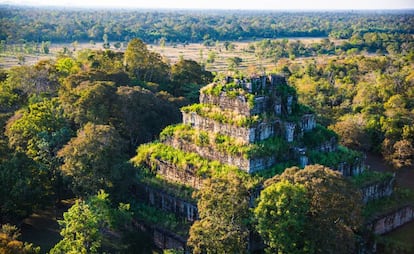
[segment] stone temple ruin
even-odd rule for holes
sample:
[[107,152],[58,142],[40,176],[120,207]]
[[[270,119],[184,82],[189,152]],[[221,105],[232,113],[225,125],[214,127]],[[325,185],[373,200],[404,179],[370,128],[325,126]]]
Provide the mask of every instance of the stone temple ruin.
[[[231,165],[250,173],[266,170],[280,163],[289,162],[293,165],[299,165],[303,167],[308,164],[327,164],[322,161],[325,153],[332,158],[327,166],[338,169],[346,176],[356,175],[362,172],[363,164],[363,159],[361,154],[338,147],[336,134],[317,124],[314,113],[307,107],[298,103],[295,90],[287,84],[284,77],[275,75],[254,77],[247,79],[235,79],[228,77],[223,81],[210,84],[200,91],[200,103],[182,108],[183,124],[178,126],[168,134],[163,133],[161,139],[164,145],[189,153],[193,152],[210,161],[217,161],[223,164]],[[167,178],[187,184],[197,188],[197,169],[192,166],[178,175],[175,171],[174,166],[165,161],[151,161],[157,165],[157,170]],[[197,140],[203,135],[205,140]]]
[[[338,146],[338,138],[335,133],[318,124],[314,113],[309,107],[299,104],[295,89],[287,84],[286,79],[279,75],[271,75],[246,78],[236,78],[228,77],[208,85],[201,89],[199,99],[201,103],[182,107],[183,123],[165,128],[158,142],[144,145],[138,148],[138,154],[133,160],[136,164],[150,169],[162,178],[162,183],[154,184],[154,181],[143,181],[141,193],[146,193],[144,200],[150,205],[175,214],[190,221],[197,219],[197,203],[189,197],[185,197],[167,183],[173,183],[178,186],[182,185],[197,189],[201,186],[203,179],[213,174],[215,170],[243,170],[250,173],[278,172],[277,168],[296,165],[302,167],[311,164],[322,164],[339,171],[345,176],[350,177],[360,175],[364,170],[364,156],[360,153]],[[394,176],[379,180],[361,184],[364,203],[393,194]],[[164,235],[160,248],[185,248],[185,242],[180,244],[178,239]]]

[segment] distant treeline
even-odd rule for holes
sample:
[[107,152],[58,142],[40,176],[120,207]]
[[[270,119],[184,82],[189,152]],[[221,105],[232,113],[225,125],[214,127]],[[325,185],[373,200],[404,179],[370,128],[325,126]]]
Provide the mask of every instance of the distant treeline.
[[137,37],[148,43],[158,42],[162,40],[171,43],[179,43],[209,41],[228,41],[262,38],[305,37],[329,37],[333,39],[348,39],[357,34],[362,36],[366,33],[383,33],[414,34],[414,11],[375,11],[365,12],[359,11],[325,12],[287,12],[265,11],[183,11],[128,10],[80,9],[58,9],[8,6],[4,5],[0,7],[0,39],[12,43],[49,41],[53,42],[94,41],[128,41],[132,38]]

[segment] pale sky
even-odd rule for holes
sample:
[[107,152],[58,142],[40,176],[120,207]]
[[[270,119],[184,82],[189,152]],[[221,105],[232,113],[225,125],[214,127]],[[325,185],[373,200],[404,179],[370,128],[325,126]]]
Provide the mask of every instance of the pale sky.
[[300,10],[352,10],[389,9],[414,9],[414,0],[345,0],[341,1],[333,0],[236,0],[147,0],[60,0],[0,0],[0,4],[19,4],[35,6],[54,6],[77,7],[90,7],[113,8],[157,8],[196,9],[238,9],[283,10],[289,10],[293,9]]

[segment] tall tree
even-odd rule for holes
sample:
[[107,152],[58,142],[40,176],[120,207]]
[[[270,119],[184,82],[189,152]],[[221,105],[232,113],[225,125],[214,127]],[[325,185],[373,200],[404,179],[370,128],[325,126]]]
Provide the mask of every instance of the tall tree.
[[79,130],[77,136],[73,138],[58,152],[58,156],[62,158],[64,162],[61,168],[63,173],[71,178],[71,189],[76,195],[85,196],[95,193],[100,189],[109,189],[113,187],[115,182],[121,179],[124,175],[126,157],[123,151],[123,140],[113,126],[105,125],[96,125],[88,122],[83,128]]
[[145,44],[142,40],[136,38],[131,40],[128,44],[127,48],[124,55],[124,64],[127,71],[131,76],[137,79],[141,80],[144,76],[145,69],[147,68],[149,56],[149,52]]
[[389,139],[385,139],[383,143],[383,147],[385,159],[392,163],[393,166],[398,169],[399,168],[409,167],[413,165],[414,163],[414,146],[412,141],[405,139],[400,140],[396,142],[392,145],[391,141]]
[[[302,242],[306,242],[306,253],[350,253],[355,249],[356,243],[356,239],[355,234],[361,225],[361,210],[362,202],[359,192],[338,172],[320,165],[310,165],[301,170],[296,167],[286,169],[282,174],[266,181],[265,184],[266,188],[276,183],[287,181],[292,184],[301,184],[306,190],[306,195],[309,202],[309,208],[306,214],[306,222],[304,228],[304,234]],[[271,233],[268,229],[263,232],[265,237]],[[274,200],[274,209],[277,209],[278,205]],[[280,241],[281,237],[276,239]]]
[[60,162],[56,155],[63,145],[67,143],[72,135],[69,124],[57,99],[44,99],[43,101],[32,104],[27,108],[16,112],[14,116],[7,122],[5,134],[8,137],[9,145],[18,152],[24,153],[30,158],[37,162],[37,167],[38,177],[42,178],[44,189],[49,189],[53,193],[43,193],[49,195],[53,195],[58,199],[60,195],[61,186],[60,175],[58,169]]
[[139,39],[136,38],[131,40],[128,44],[127,48],[124,55],[124,65],[127,71],[131,77],[139,81],[146,81],[159,83],[168,80],[169,74],[169,66],[163,62],[162,57],[157,53],[149,51],[145,43]]
[[[8,136],[10,146],[16,149],[17,151],[26,153],[29,156],[34,159],[41,155],[42,148],[40,144],[46,138],[45,135],[50,137],[58,135],[59,132],[68,132],[68,123],[66,119],[62,108],[59,104],[58,100],[55,98],[53,99],[46,99],[40,102],[29,105],[29,107],[16,112],[14,116],[7,122],[5,134]],[[60,140],[60,146],[67,142],[68,135]],[[56,149],[60,149],[59,144],[58,144]]]
[[270,185],[261,192],[258,205],[254,210],[254,213],[257,224],[256,228],[258,232],[262,237],[267,246],[266,253],[309,253],[309,243],[305,236],[307,220],[307,214],[309,210],[309,202],[305,188],[302,184],[290,183],[286,181],[282,181]]
[[14,67],[8,70],[7,78],[4,85],[8,87],[24,99],[26,99],[34,95],[38,95],[42,93],[47,93],[52,94],[56,92],[59,86],[57,71],[53,63],[49,60],[43,60],[32,66],[24,66]]
[[103,191],[99,191],[97,195],[91,197],[85,201],[79,200],[64,214],[64,219],[58,222],[62,228],[60,233],[63,239],[54,246],[50,252],[51,254],[76,253],[101,253],[108,249],[109,246],[117,246],[111,251],[118,252],[122,251],[122,246],[117,245],[120,239],[116,237],[116,234],[110,234],[110,230],[118,230],[120,224],[127,222],[131,219],[128,205],[123,204],[117,209],[112,208],[107,194]]
[[0,224],[8,222],[16,222],[27,216],[42,203],[42,199],[44,196],[46,184],[45,183],[40,176],[39,172],[38,165],[24,154],[11,151],[5,149],[1,152],[5,152],[0,159],[0,181],[1,185],[0,192]]
[[88,121],[97,124],[108,124],[111,116],[111,110],[113,102],[115,99],[116,86],[113,82],[105,81],[83,81],[71,88],[69,84],[65,84],[65,89],[61,89],[60,95],[59,99],[65,112],[74,122],[80,126],[84,126]]
[[171,67],[171,83],[167,91],[171,93],[175,96],[184,96],[192,102],[197,102],[199,95],[199,91],[201,87],[208,83],[212,81],[213,77],[212,73],[203,69],[203,67],[196,62],[192,60],[181,59]]
[[247,253],[247,245],[249,210],[249,192],[248,183],[245,177],[242,177],[233,172],[229,172],[228,174],[207,180],[201,189],[196,195],[198,199],[198,206],[200,219],[193,224],[190,230],[190,235],[187,244],[193,248],[193,253]]
[[111,102],[114,104],[113,115],[111,123],[115,126],[122,136],[129,141],[129,150],[132,154],[134,152],[138,144],[152,140],[158,136],[159,132],[166,126],[173,123],[179,122],[181,116],[178,108],[167,100],[160,98],[148,90],[138,87],[132,87],[120,86],[116,92],[116,100]]
[[187,83],[202,84],[206,84],[212,81],[213,76],[212,76],[211,72],[205,71],[202,66],[197,63],[196,61],[184,59],[179,59],[179,61],[173,65],[172,64],[171,71],[171,78],[173,82],[184,84]]
[[80,71],[80,69],[77,62],[73,59],[69,57],[63,57],[59,59],[58,59],[56,63],[56,68],[59,72],[61,75],[65,77],[69,75],[74,74]]
[[77,200],[75,204],[66,212],[64,214],[64,220],[58,222],[63,228],[61,232],[63,239],[55,245],[53,249],[49,252],[53,254],[66,253],[98,253],[99,249],[101,246],[102,236],[99,231],[99,226],[100,220],[91,210],[85,201],[81,201]]
[[366,121],[361,113],[357,115],[346,115],[341,117],[340,121],[336,122],[334,125],[330,126],[340,137],[340,143],[345,146],[353,149],[366,150],[371,149],[371,144],[370,139],[366,131]]

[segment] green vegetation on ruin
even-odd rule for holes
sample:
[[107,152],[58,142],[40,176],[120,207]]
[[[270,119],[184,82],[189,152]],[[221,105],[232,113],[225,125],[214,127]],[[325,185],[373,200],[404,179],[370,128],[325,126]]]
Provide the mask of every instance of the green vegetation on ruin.
[[369,170],[365,170],[365,171],[358,175],[354,176],[351,177],[351,182],[352,180],[353,184],[359,187],[363,187],[374,183],[389,180],[393,177],[393,174],[389,172],[381,172]]
[[192,194],[194,190],[192,187],[176,182],[172,182],[165,179],[162,175],[151,172],[150,168],[141,167],[139,171],[139,181],[143,184],[147,185],[155,189],[161,190],[174,196],[190,202],[197,202],[193,199]]
[[208,104],[195,104],[183,107],[182,106],[181,110],[186,113],[194,112],[203,117],[209,118],[223,124],[228,124],[239,127],[250,127],[256,125],[259,121],[259,116],[255,116],[247,117],[239,114],[233,111],[227,110],[223,110],[216,106]]
[[296,96],[296,89],[293,87],[287,84],[276,85],[276,94],[279,96],[285,97],[290,96]]
[[164,144],[160,143],[150,143],[141,145],[137,150],[137,155],[130,160],[137,166],[142,165],[146,165],[151,168],[154,172],[157,168],[159,161],[163,161],[176,166],[178,170],[194,170],[197,175],[200,176],[206,177],[217,174],[224,174],[230,171],[242,172],[235,167],[221,163],[217,161],[210,161],[202,157],[196,153],[187,153]]
[[305,114],[314,114],[315,112],[312,108],[304,104],[298,103],[297,103],[295,107],[294,106],[294,110],[293,113],[298,115],[302,115],[301,116]]
[[297,162],[295,161],[290,160],[279,163],[275,164],[275,165],[267,169],[259,171],[253,173],[254,176],[259,178],[263,180],[264,179],[268,179],[274,177],[275,175],[279,175],[283,173],[284,172],[286,168],[291,168],[289,167],[297,166]]
[[[209,85],[201,89],[201,93],[218,97],[219,96],[226,96],[233,99],[237,97],[244,97],[247,102],[250,109],[254,108],[256,96],[273,96],[275,95],[287,101],[287,97],[291,96],[295,97],[297,93],[295,88],[285,83],[276,85],[275,90],[264,88],[259,89],[256,87],[260,86],[261,80],[247,79],[246,82],[251,84],[253,92],[251,93],[244,87],[242,82],[232,81],[226,84],[222,77],[220,77],[215,79],[215,83]],[[302,112],[305,108],[301,107],[297,107],[297,113]],[[310,108],[306,108],[306,112],[312,112]],[[296,107],[296,105],[292,105],[292,107]],[[243,79],[243,77],[240,78]]]
[[320,164],[325,165],[334,169],[338,169],[338,167],[341,163],[345,163],[348,165],[354,165],[358,161],[362,160],[363,157],[361,152],[355,151],[339,145],[337,151],[327,152],[323,152],[315,150],[308,151],[309,159],[312,164]]
[[308,131],[304,132],[303,137],[303,142],[306,147],[311,148],[315,148],[326,142],[328,142],[333,138],[338,139],[338,135],[335,132],[324,127],[319,124],[317,124],[315,128],[310,131]]
[[177,217],[174,213],[168,212],[148,205],[143,203],[133,205],[133,210],[135,217],[141,220],[146,224],[151,226],[155,226],[162,229],[166,229],[181,236],[186,237],[188,233],[191,223],[182,218]]
[[236,83],[234,81],[226,84],[220,83],[214,83],[207,86],[203,88],[200,92],[208,95],[219,96],[225,93],[226,96],[233,99],[239,97],[244,97],[250,109],[254,107],[255,100],[255,96],[251,93],[250,93],[243,87],[241,83]]
[[184,124],[179,124],[166,127],[160,134],[160,140],[164,141],[170,138],[185,140],[186,142],[195,144],[201,147],[212,147],[218,151],[224,153],[234,156],[242,156],[247,159],[266,157],[274,156],[278,157],[282,156],[288,146],[286,141],[280,137],[273,137],[256,143],[246,144],[236,139],[226,135],[220,134],[209,133],[205,131],[196,129]]
[[391,196],[382,198],[378,200],[374,200],[367,203],[364,207],[363,212],[363,216],[369,221],[386,214],[395,211],[400,208],[407,205],[414,205],[414,192],[409,189],[397,188]]

